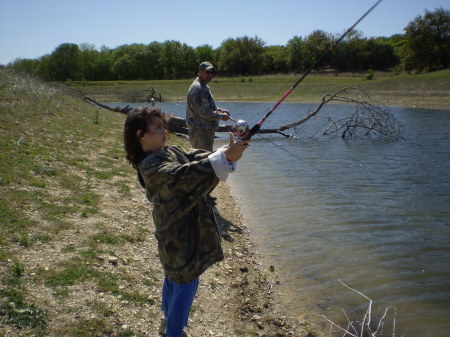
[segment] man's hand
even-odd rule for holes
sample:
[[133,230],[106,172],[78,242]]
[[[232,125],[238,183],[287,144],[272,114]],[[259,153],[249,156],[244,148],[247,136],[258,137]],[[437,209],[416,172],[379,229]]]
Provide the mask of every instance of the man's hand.
[[221,120],[224,121],[228,121],[230,118],[230,114],[229,110],[224,109],[220,109],[219,107],[218,112],[220,112],[222,115]]
[[237,161],[241,158],[244,151],[247,147],[247,146],[250,141],[251,140],[240,140],[236,141],[233,133],[229,132],[230,137],[228,146],[224,153],[228,161]]

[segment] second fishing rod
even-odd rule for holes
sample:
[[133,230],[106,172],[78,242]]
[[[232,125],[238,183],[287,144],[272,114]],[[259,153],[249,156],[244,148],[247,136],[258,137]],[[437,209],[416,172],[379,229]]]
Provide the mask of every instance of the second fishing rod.
[[235,125],[234,130],[236,136],[244,140],[248,140],[259,131],[262,125],[265,121],[278,107],[286,98],[303,80],[308,74],[322,62],[326,55],[334,49],[348,34],[351,31],[383,0],[379,0],[356,21],[350,28],[328,47],[325,51],[305,72],[294,84],[294,85],[287,90],[281,98],[272,108],[267,111],[263,118],[250,129],[248,123],[243,120],[238,120]]

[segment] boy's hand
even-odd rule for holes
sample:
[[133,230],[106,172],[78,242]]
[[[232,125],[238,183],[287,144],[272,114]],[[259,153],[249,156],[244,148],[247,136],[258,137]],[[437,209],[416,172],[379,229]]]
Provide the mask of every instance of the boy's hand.
[[250,141],[251,140],[240,140],[236,141],[233,133],[229,132],[230,138],[229,143],[226,150],[225,149],[224,153],[228,161],[237,161],[241,158],[244,151],[247,147],[247,146]]

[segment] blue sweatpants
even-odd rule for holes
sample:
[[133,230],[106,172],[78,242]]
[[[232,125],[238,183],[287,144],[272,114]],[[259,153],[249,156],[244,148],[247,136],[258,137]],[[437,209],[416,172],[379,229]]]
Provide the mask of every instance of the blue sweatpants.
[[166,333],[167,337],[181,337],[183,329],[188,323],[189,312],[199,285],[199,278],[196,279],[190,283],[184,284],[178,284],[166,278],[164,280],[162,292],[162,310],[164,314],[166,322]]

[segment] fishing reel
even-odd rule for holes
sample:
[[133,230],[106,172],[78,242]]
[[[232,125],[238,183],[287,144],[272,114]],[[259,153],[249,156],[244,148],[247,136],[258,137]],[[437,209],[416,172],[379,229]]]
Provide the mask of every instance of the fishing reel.
[[241,139],[243,139],[248,135],[249,131],[249,125],[247,121],[241,119],[237,121],[231,119],[234,123],[235,121],[235,125],[233,127],[232,131],[236,138]]

